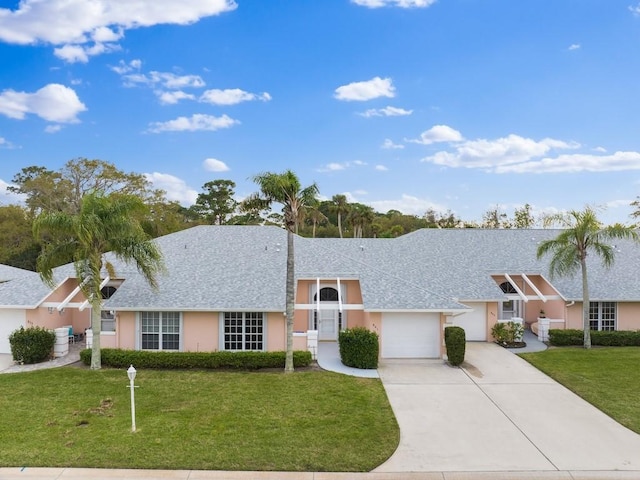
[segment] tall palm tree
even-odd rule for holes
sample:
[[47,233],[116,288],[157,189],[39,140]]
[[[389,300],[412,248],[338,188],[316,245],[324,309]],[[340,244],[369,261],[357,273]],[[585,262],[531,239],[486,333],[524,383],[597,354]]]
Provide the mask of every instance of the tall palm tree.
[[134,262],[138,269],[153,288],[157,288],[157,276],[164,268],[161,252],[145,233],[137,219],[146,207],[138,196],[115,194],[105,195],[100,192],[87,194],[82,198],[79,212],[75,214],[63,212],[48,212],[40,214],[34,221],[33,228],[34,236],[41,241],[43,246],[37,261],[37,269],[44,282],[53,288],[55,284],[53,269],[60,264],[73,261],[80,288],[91,305],[91,324],[93,335],[91,369],[101,369],[100,341],[102,296],[100,287],[103,267],[111,278],[115,277],[114,267],[105,257],[106,252],[111,251],[115,257],[126,262]]
[[316,234],[316,230],[317,226],[327,222],[328,220],[327,216],[322,213],[319,208],[317,200],[314,204],[309,206],[307,211],[307,215],[312,224],[312,238],[315,238]]
[[266,208],[275,203],[281,204],[284,217],[284,225],[287,231],[286,295],[286,350],[285,373],[294,372],[293,357],[293,329],[295,300],[294,295],[295,291],[294,276],[294,233],[306,207],[313,204],[319,191],[315,183],[305,188],[301,187],[300,179],[290,169],[280,173],[264,172],[251,178],[258,185],[260,191],[251,195],[244,201],[245,207],[257,208]]
[[583,211],[572,210],[568,212],[549,216],[544,219],[545,226],[557,225],[563,228],[562,232],[554,239],[547,240],[541,243],[536,251],[538,259],[549,253],[553,254],[550,265],[550,275],[566,276],[573,275],[580,269],[582,278],[583,304],[583,327],[584,331],[583,342],[584,348],[589,349],[591,345],[589,310],[590,303],[587,268],[587,256],[591,251],[601,258],[603,265],[608,268],[614,263],[614,247],[607,242],[616,239],[632,239],[638,242],[638,233],[631,227],[618,224],[611,226],[604,227],[598,219],[595,210],[588,206]]
[[337,213],[337,221],[340,238],[343,238],[342,223],[342,215],[348,213],[349,209],[349,204],[345,195],[339,194],[335,194],[331,200],[333,203],[331,210]]

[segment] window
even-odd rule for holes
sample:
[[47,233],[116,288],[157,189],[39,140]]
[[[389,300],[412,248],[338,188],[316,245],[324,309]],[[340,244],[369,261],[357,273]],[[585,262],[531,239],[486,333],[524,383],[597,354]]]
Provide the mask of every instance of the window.
[[505,294],[517,294],[517,292],[513,285],[509,282],[504,282],[500,284],[500,287]]
[[589,321],[591,330],[606,331],[614,331],[616,328],[616,302],[590,302],[589,307]]
[[235,351],[250,350],[264,350],[264,321],[262,312],[225,312],[223,320],[223,349]]
[[[107,310],[101,310],[101,332],[115,332],[115,312]],[[104,300],[111,298],[116,291],[116,287],[108,285],[102,288],[101,292],[103,301]]]
[[141,349],[146,350],[180,350],[180,312],[140,312]]

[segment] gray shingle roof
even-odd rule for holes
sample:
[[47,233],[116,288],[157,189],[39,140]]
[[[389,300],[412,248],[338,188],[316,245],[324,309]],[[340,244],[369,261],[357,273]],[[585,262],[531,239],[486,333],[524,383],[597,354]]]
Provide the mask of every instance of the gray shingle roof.
[[[559,230],[541,230],[425,229],[393,239],[314,239],[295,237],[296,278],[354,278],[360,281],[365,310],[454,310],[464,308],[464,301],[485,301],[503,299],[503,294],[490,275],[504,273],[548,276],[548,258],[537,260],[536,251],[540,242],[558,236]],[[282,228],[254,226],[200,226],[156,239],[164,255],[168,274],[159,277],[159,290],[154,292],[135,268],[111,257],[119,278],[126,279],[114,296],[105,303],[105,308],[125,310],[151,309],[200,310],[246,310],[283,311],[285,306],[286,232]],[[591,299],[595,300],[640,301],[640,247],[627,241],[616,243],[616,260],[611,270],[605,270],[597,258],[588,258]],[[0,285],[0,305],[33,305],[42,300],[48,291],[34,272],[28,272],[21,277]],[[580,300],[582,296],[580,276],[570,278],[556,278],[551,281],[566,300]],[[60,281],[74,274],[71,264],[56,269],[56,276]]]

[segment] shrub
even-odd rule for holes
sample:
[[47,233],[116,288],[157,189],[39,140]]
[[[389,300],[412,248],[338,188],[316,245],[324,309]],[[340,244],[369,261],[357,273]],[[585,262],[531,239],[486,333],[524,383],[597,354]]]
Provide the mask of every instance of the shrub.
[[[266,368],[284,368],[286,353],[282,351],[276,352],[260,352],[250,351],[190,352],[148,351],[113,349],[101,349],[101,359],[102,365],[115,368],[126,368],[133,364],[136,368],[157,369],[222,369],[255,370]],[[294,351],[294,367],[305,367],[311,364],[312,359],[311,352],[305,351]],[[91,359],[91,348],[80,351],[80,357],[85,365],[90,365]]]
[[444,329],[444,334],[446,350],[449,363],[454,366],[459,366],[464,362],[466,343],[466,338],[464,328],[457,326],[449,326]]
[[19,362],[27,364],[37,363],[47,360],[50,356],[55,343],[55,333],[41,327],[30,327],[26,329],[20,326],[20,329],[13,331],[9,337],[9,339],[13,360]]
[[[591,342],[593,346],[640,346],[640,331],[591,331]],[[558,329],[551,329],[549,332],[549,341],[551,345],[558,346],[583,346],[583,330],[577,329],[568,329],[564,330]]]
[[346,366],[363,369],[373,369],[377,368],[378,364],[379,349],[378,334],[363,327],[354,327],[356,328],[346,329],[339,333],[339,348],[341,361]]
[[495,324],[492,328],[491,333],[497,343],[504,344],[512,344],[521,341],[524,333],[524,328],[521,323],[510,321],[508,322],[500,322]]

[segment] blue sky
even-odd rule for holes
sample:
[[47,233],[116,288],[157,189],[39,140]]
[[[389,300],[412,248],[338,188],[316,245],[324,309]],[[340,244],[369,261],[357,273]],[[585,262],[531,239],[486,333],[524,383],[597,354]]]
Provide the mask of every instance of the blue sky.
[[[506,214],[528,202],[537,214],[582,208],[586,204],[603,207],[601,218],[607,222],[630,222],[631,203],[640,193],[640,56],[640,3],[636,0],[174,0],[0,0],[0,191],[23,166],[40,165],[56,170],[73,157],[97,158],[111,162],[123,170],[143,173],[170,198],[190,206],[205,182],[221,178],[235,180],[239,199],[256,190],[249,177],[264,171],[294,170],[305,184],[316,181],[324,198],[340,193],[383,212],[393,209],[420,216],[428,209],[451,210],[466,221],[481,220],[483,212],[498,205]],[[0,194],[2,204],[16,202],[18,198]]]

